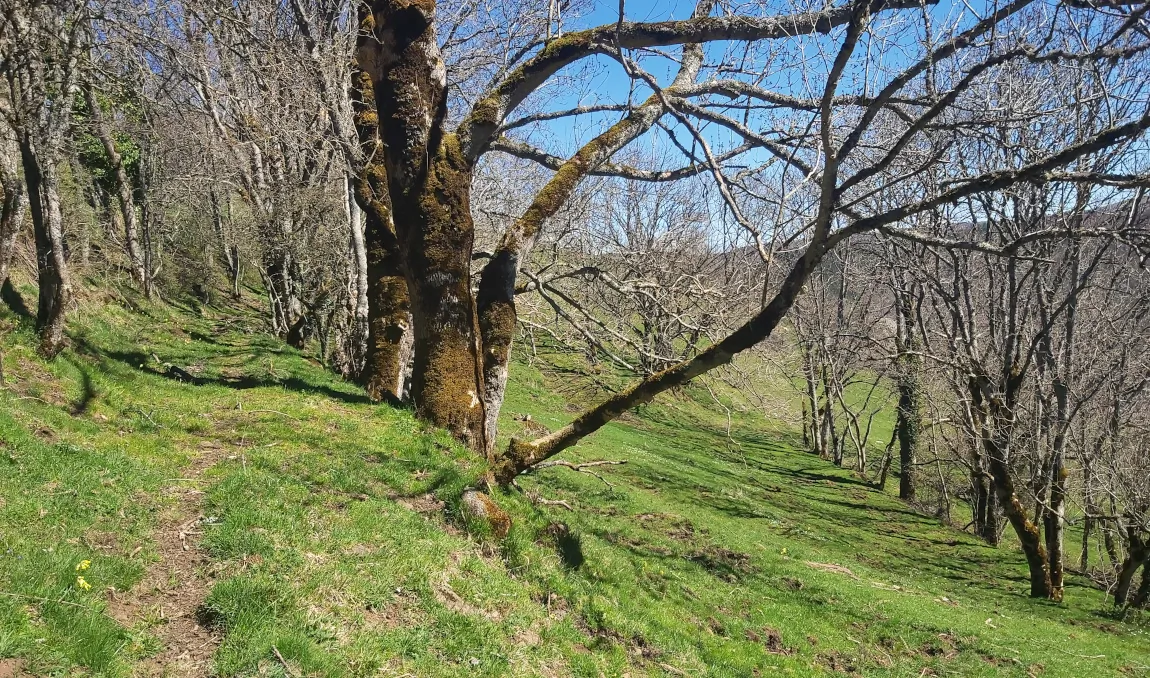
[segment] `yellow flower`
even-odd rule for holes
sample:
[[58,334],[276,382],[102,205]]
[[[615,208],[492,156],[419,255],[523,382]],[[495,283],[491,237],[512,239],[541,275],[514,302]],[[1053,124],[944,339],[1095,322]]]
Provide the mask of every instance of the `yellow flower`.
[[91,561],[86,559],[76,565],[75,570],[78,571],[84,571],[88,569],[91,565]]
[[91,589],[91,585],[82,576],[78,576],[76,580],[76,586],[82,590],[87,591]]
[[783,549],[782,547],[781,554],[783,555],[787,555],[788,551],[788,550],[785,546]]

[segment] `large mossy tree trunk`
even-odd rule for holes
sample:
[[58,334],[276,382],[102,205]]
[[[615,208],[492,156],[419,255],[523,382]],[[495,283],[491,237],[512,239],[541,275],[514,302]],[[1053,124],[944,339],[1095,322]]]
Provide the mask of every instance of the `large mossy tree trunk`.
[[390,229],[374,212],[367,212],[366,236],[368,320],[365,360],[360,373],[360,382],[375,401],[390,398],[403,399],[406,371],[412,356],[414,337],[407,285],[397,241]]
[[72,298],[72,286],[66,257],[57,168],[54,160],[41,154],[32,138],[26,134],[20,138],[20,151],[28,193],[36,246],[39,295],[36,325],[40,338],[40,352],[47,357],[55,357],[63,348],[66,309]]
[[[362,283],[366,298],[366,344],[363,363],[358,374],[358,380],[374,400],[402,400],[405,390],[405,377],[412,358],[414,334],[405,268],[393,221],[387,174],[383,161],[384,152],[378,129],[379,116],[371,75],[358,67],[353,71],[351,96],[354,123],[362,157],[362,165],[352,184],[354,199],[364,214],[365,222],[363,237],[365,276]],[[365,4],[360,10],[361,39],[368,39],[374,16]]]
[[410,397],[418,417],[450,431],[453,435],[475,449],[486,449],[485,423],[477,314],[470,286],[470,271],[474,232],[470,209],[471,167],[456,136],[442,131],[447,112],[446,69],[439,51],[434,27],[435,1],[376,0],[360,21],[365,37],[360,40],[356,63],[371,79],[376,106],[392,217],[407,284],[414,336]]
[[410,394],[417,416],[449,430],[471,448],[481,450],[487,448],[477,315],[470,287],[470,269],[473,234],[469,198],[471,177],[454,134],[443,139],[431,161],[420,191],[400,198],[392,190],[395,224],[406,224],[399,244],[405,260],[414,337]]

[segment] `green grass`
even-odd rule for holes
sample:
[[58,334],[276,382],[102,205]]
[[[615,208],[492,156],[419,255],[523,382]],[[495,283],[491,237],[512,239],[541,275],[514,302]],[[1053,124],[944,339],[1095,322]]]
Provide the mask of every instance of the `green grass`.
[[[205,475],[202,543],[216,579],[200,616],[224,636],[215,656],[215,673],[225,676],[287,675],[277,650],[297,676],[547,676],[962,675],[1065,676],[1146,675],[1150,652],[1146,620],[1109,617],[1105,594],[1072,579],[1064,606],[1028,600],[1024,561],[1012,547],[990,548],[801,450],[792,427],[738,410],[728,439],[725,415],[699,385],[660,399],[596,434],[563,458],[574,461],[626,460],[626,465],[594,467],[599,477],[555,467],[521,479],[523,490],[573,506],[535,505],[519,492],[495,497],[515,518],[511,535],[501,541],[467,532],[453,516],[458,492],[482,473],[482,461],[401,410],[375,405],[305,356],[247,328],[256,325],[258,309],[189,309],[149,305],[119,293],[86,301],[71,323],[74,348],[49,365],[34,357],[31,329],[21,324],[2,343],[8,385],[0,400],[0,657],[21,657],[34,675],[130,675],[134,664],[159,651],[153,621],[125,629],[105,614],[110,589],[129,590],[157,558],[149,535],[175,481],[206,440],[225,447],[224,459]],[[504,414],[504,435],[515,433],[522,413],[553,429],[574,415],[594,389],[573,387],[573,375],[516,364]],[[164,375],[164,362],[195,374],[197,386]],[[76,586],[76,564],[87,558],[89,591]]]

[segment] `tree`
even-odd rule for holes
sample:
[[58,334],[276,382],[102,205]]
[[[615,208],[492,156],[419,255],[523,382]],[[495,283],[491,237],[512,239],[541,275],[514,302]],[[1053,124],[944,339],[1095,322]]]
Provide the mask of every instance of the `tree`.
[[6,96],[0,103],[3,114],[16,135],[27,188],[36,244],[39,291],[36,325],[41,338],[40,351],[47,356],[55,356],[64,346],[65,313],[72,299],[72,285],[66,255],[58,167],[62,160],[68,138],[80,59],[86,44],[88,9],[84,2],[26,2],[5,2],[0,23],[0,59],[7,88]]
[[[518,53],[451,130],[448,77],[437,36],[436,3],[374,0],[363,18],[357,60],[374,87],[391,219],[409,295],[416,340],[411,393],[417,414],[497,458],[493,476],[500,483],[572,445],[623,411],[725,363],[771,334],[787,313],[814,269],[827,253],[853,235],[881,228],[904,238],[899,222],[935,207],[1039,177],[1056,180],[1073,160],[1143,132],[1150,124],[1140,72],[1146,43],[1130,26],[1146,8],[1079,9],[1056,3],[1022,0],[976,14],[958,7],[940,29],[928,5],[897,2],[852,2],[815,11],[766,9],[762,15],[711,16],[715,4],[703,0],[689,19],[649,23],[619,22],[541,41]],[[532,442],[515,441],[500,456],[493,453],[495,415],[501,405],[516,317],[514,296],[519,269],[544,226],[588,175],[602,172],[659,180],[704,173],[714,178],[724,204],[741,226],[771,244],[775,238],[801,245],[789,271],[766,304],[739,328],[701,352],[607,399],[555,433]],[[478,294],[471,295],[471,254],[474,234],[469,195],[476,165],[488,151],[505,148],[504,130],[519,123],[509,117],[549,79],[577,62],[600,55],[615,60],[646,98],[597,109],[620,112],[618,120],[561,162],[526,210],[512,220],[479,277]],[[1104,97],[1121,91],[1140,103],[1121,117],[1103,121],[1074,143],[1054,145],[1034,161],[969,169],[896,205],[886,197],[910,178],[962,152],[958,141],[995,122],[1000,115],[979,102],[1005,65],[1017,62],[1090,64],[1107,72],[1111,85]],[[768,234],[743,217],[741,180],[730,175],[731,159],[752,149],[768,160],[758,174],[778,188],[771,196],[786,226]],[[616,152],[660,125],[692,138],[687,167],[666,169],[630,168],[609,163]],[[672,81],[664,85],[629,54],[678,45],[681,49]],[[882,51],[862,48],[895,39],[891,15],[897,14],[902,35],[911,24],[919,34],[911,58],[885,59]],[[730,47],[718,62],[739,53],[747,77],[722,77],[723,69],[705,67],[706,44],[721,41]],[[770,91],[757,83],[802,73],[812,90]],[[698,126],[711,124],[739,141],[717,152]],[[795,44],[807,44],[827,55],[821,66],[798,58]],[[1033,121],[1054,115],[1038,106],[1020,107],[1011,112]],[[577,107],[547,114],[553,120],[586,112]],[[547,162],[548,153],[521,150],[517,153]],[[753,107],[760,112],[754,127],[743,124]]]
[[132,277],[142,290],[150,297],[152,291],[151,282],[151,272],[145,268],[145,256],[141,246],[136,205],[134,194],[136,190],[129,176],[122,153],[117,147],[115,136],[105,121],[103,109],[92,84],[87,82],[84,87],[84,98],[93,133],[100,143],[106,157],[107,168],[118,203],[124,229],[124,244]]

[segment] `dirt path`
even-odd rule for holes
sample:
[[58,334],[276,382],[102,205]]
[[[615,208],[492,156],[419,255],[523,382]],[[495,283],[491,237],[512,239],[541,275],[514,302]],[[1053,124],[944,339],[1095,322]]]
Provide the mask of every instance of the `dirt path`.
[[134,671],[135,676],[163,676],[185,678],[208,675],[212,656],[221,638],[198,622],[197,613],[212,585],[212,574],[207,567],[210,560],[198,548],[201,533],[203,496],[201,478],[205,471],[228,455],[223,446],[205,440],[181,478],[164,490],[164,496],[176,499],[164,510],[154,537],[160,560],[149,567],[142,580],[130,591],[118,593],[108,603],[108,614],[127,627],[143,623],[150,625],[162,644],[160,653],[137,666]]

